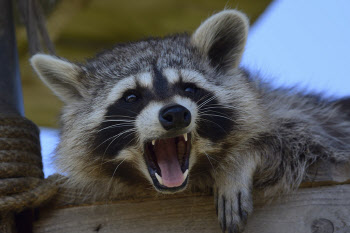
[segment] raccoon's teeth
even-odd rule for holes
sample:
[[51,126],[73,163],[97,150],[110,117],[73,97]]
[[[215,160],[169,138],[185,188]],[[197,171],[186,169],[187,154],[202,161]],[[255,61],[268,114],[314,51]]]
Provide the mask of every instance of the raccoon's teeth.
[[187,142],[188,139],[187,134],[186,132],[183,136],[186,142]]
[[155,143],[155,140],[152,140],[152,144],[154,147]]
[[188,174],[189,170],[188,172],[188,168],[183,174],[184,180],[187,178]]
[[155,175],[158,181],[162,186],[163,184],[163,180],[162,180],[161,176],[159,176],[156,172]]

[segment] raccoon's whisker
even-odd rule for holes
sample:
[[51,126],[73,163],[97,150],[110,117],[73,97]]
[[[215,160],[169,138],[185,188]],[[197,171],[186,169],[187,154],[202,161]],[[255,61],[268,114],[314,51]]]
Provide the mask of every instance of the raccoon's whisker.
[[135,131],[135,129],[129,129],[127,130],[122,132],[107,139],[101,143],[95,148],[92,150],[95,150],[100,146],[106,142],[116,137],[116,138],[126,133],[133,131]]
[[[236,110],[238,109],[237,107],[223,104],[218,104],[220,103],[216,104],[212,103],[210,104],[209,104],[202,108],[200,109],[207,109],[216,108],[220,107],[218,108],[223,108],[232,110]],[[240,111],[243,111],[241,108]]]
[[198,110],[199,109],[205,105],[209,102],[217,98],[217,96],[213,96],[209,98],[198,106]]
[[131,122],[116,122],[112,123],[111,121],[111,123],[103,122],[108,124],[109,125],[104,127],[117,126],[117,125],[120,126],[130,126],[134,127],[135,125],[135,123]]
[[200,115],[198,116],[201,116],[209,118],[213,118],[217,117],[226,119],[234,123],[236,123],[236,121],[231,117],[232,116],[224,115],[218,112],[217,113],[213,112],[215,113],[211,112],[202,112],[198,114]]
[[[115,160],[115,158],[114,158],[112,159],[111,159],[104,161],[100,163],[100,167],[104,164],[108,163]],[[93,170],[92,169],[92,171],[93,171]]]
[[215,99],[216,98],[218,97],[215,96],[213,96],[209,98],[199,105],[198,108],[200,108],[205,105],[209,102]]
[[114,115],[104,116],[107,118],[111,118],[116,117],[120,118],[135,119],[135,118],[138,114],[138,113],[133,111],[129,109],[125,109],[125,108],[123,109],[127,111],[135,114],[135,116],[119,115]]
[[[119,136],[113,139],[110,144],[109,144],[104,152],[102,157],[104,157],[106,152],[111,144],[120,136],[122,135],[119,135]],[[124,138],[132,134],[133,131],[130,131],[132,132],[123,137]],[[125,131],[123,134],[126,133]]]
[[223,106],[231,108],[235,108],[235,106],[222,103],[212,103],[206,106]]
[[136,117],[138,114],[138,113],[133,111],[129,109],[124,108],[124,110],[128,111],[135,114]]
[[208,157],[209,155],[209,158],[213,160],[218,163],[220,162],[218,160],[213,158],[213,156],[211,156],[205,152],[204,152]]
[[220,104],[210,104],[208,105],[207,105],[203,108],[201,109],[207,109],[216,108],[220,107],[218,108],[223,108],[227,109],[236,110],[237,108],[232,106],[228,106]]
[[102,169],[102,165],[110,162],[115,160],[115,158],[104,161],[103,162],[104,157],[102,157],[101,162],[98,167],[96,167],[90,171],[88,172],[91,173],[97,169],[98,168],[100,168],[100,171]]
[[[135,141],[133,140],[138,140],[139,142],[139,137],[134,137],[133,139],[128,142],[125,146],[126,147],[131,143]],[[124,137],[122,138],[124,138],[128,136],[128,135]]]
[[126,159],[125,157],[116,167],[112,175],[112,178],[111,176],[109,183],[108,181],[109,185],[108,184],[109,187],[110,188],[111,183],[112,185],[112,180],[115,174],[115,173],[119,167]]
[[[231,108],[223,106],[218,105],[216,106],[210,106],[209,104],[207,108],[207,106],[203,108],[202,108],[198,111],[213,111],[218,112],[219,109],[222,109],[227,111],[227,110],[231,112],[226,113],[226,115],[230,113],[232,113],[236,110],[238,109],[232,108]],[[222,113],[221,111],[220,113]]]
[[101,122],[128,122],[126,123],[130,122],[134,122],[137,120],[132,120],[124,119],[126,120],[119,119],[116,119],[112,120],[104,120]]
[[206,114],[200,113],[201,116],[211,116],[224,118],[233,122],[236,122],[234,120],[225,116],[220,115],[216,114]]
[[112,175],[112,179],[114,177],[115,173],[119,167],[126,159],[125,157],[116,167]]
[[[133,129],[131,129],[124,131],[123,132],[111,137],[104,141],[93,150],[95,150],[104,143],[109,140],[113,139],[108,145],[106,149],[103,154],[103,156],[104,156],[109,147],[117,138],[126,133],[131,132],[130,135],[133,132],[137,131],[136,130],[132,128]],[[129,135],[128,133],[127,137]]]
[[125,131],[121,133],[119,133],[119,134],[112,137],[110,139],[114,138],[109,144],[105,150],[104,155],[108,149],[113,142],[121,136],[127,133],[130,133],[128,134],[127,135],[122,138],[124,138],[130,135],[131,135],[132,132],[136,132],[135,131],[134,129],[130,129]]
[[103,122],[107,124],[104,125],[109,125],[105,127],[112,126],[120,125],[123,126],[134,126],[135,124],[135,122],[129,122],[131,121],[126,122],[116,121],[117,122],[110,121],[108,122]]
[[104,116],[107,118],[118,117],[125,118],[134,119],[135,117],[128,116],[122,115],[110,115],[108,116]]
[[115,128],[129,126],[134,126],[134,124],[114,124],[116,125],[112,125],[99,130],[96,132],[98,133],[104,130],[112,128]]
[[226,134],[228,134],[226,130],[223,128],[222,128],[223,127],[218,124],[210,120],[202,118],[201,120],[210,122],[215,124],[220,127]]
[[214,167],[210,159],[209,155],[205,152],[204,153],[206,156],[208,160],[211,165],[211,166],[215,172],[215,170]]
[[207,110],[203,111],[200,111],[200,113],[206,113],[210,114],[213,113],[217,114],[231,118],[231,116],[227,114],[217,111],[213,110]]
[[206,94],[206,95],[202,97],[197,101],[196,100],[196,104],[197,104],[202,100],[210,95],[211,94]]
[[122,123],[116,123],[112,125],[134,125],[134,123],[132,122],[123,122],[125,123],[121,122]]
[[229,116],[220,114],[221,113],[217,112],[216,113],[212,111],[203,111],[205,112],[200,112],[199,115],[204,116],[211,116],[215,117],[214,116],[226,118],[230,120],[232,120]]

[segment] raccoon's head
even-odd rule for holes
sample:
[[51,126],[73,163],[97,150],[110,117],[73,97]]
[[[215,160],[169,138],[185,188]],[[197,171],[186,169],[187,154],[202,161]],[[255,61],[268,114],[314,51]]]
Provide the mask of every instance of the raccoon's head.
[[[117,182],[147,183],[145,177],[158,191],[172,192],[184,189],[190,177],[203,172],[210,174],[209,170],[234,144],[239,142],[254,124],[258,121],[253,115],[258,107],[254,104],[255,97],[238,67],[243,52],[248,30],[248,20],[243,14],[234,10],[225,10],[209,18],[190,36],[184,34],[117,45],[112,50],[104,52],[83,64],[75,64],[59,58],[46,55],[35,55],[31,60],[32,65],[43,81],[65,104],[61,118],[62,126],[61,141],[58,147],[57,159],[60,167],[79,183],[87,180],[105,183],[110,189]],[[191,173],[194,168],[197,174]]]

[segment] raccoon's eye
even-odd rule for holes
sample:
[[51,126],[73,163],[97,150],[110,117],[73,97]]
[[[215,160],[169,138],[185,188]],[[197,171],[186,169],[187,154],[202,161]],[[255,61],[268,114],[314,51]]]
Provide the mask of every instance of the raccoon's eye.
[[134,102],[138,100],[138,97],[134,94],[128,94],[124,96],[124,100],[129,103],[130,103]]
[[190,94],[194,94],[197,90],[198,89],[195,85],[189,84],[191,85],[187,85],[184,87],[184,91],[190,93]]

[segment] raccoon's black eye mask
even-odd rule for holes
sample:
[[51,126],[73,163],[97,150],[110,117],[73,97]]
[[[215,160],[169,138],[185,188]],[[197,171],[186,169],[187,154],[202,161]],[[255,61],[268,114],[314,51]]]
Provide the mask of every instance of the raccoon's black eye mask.
[[177,137],[160,139],[154,140],[145,144],[145,152],[144,156],[147,164],[150,175],[156,188],[163,191],[176,191],[185,187],[187,183],[188,177],[189,158],[191,149],[191,134],[189,133]]

